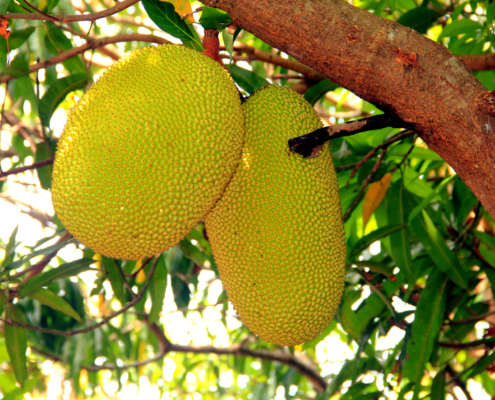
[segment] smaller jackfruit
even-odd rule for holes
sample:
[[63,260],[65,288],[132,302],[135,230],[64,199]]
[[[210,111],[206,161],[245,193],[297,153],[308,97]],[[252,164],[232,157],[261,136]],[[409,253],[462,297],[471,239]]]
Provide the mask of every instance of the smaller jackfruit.
[[59,142],[54,165],[52,189],[53,205],[61,221],[72,234],[86,246],[108,257],[136,260],[160,253],[176,243],[195,226],[214,205],[231,178],[240,157],[244,133],[244,123],[238,92],[227,71],[211,59],[193,50],[181,46],[165,45],[137,50],[129,54],[109,69],[89,90],[81,99],[71,114]]
[[250,330],[265,340],[280,345],[296,345],[309,341],[321,333],[331,320],[340,301],[344,285],[344,268],[346,255],[345,238],[337,179],[329,149],[327,144],[318,157],[306,159],[289,151],[288,140],[323,127],[313,108],[292,90],[276,86],[269,86],[253,94],[243,105],[246,124],[246,137],[241,161],[233,178],[218,203],[205,220],[207,231],[223,285],[239,316]]

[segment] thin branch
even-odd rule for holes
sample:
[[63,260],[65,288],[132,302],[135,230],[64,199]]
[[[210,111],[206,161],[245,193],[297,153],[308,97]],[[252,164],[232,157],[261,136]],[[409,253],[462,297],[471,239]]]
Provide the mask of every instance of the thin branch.
[[495,314],[495,310],[481,315],[478,315],[471,317],[459,320],[449,320],[447,324],[446,322],[444,325],[459,325],[480,321],[486,319],[487,317]]
[[304,362],[299,358],[288,352],[275,351],[252,349],[239,345],[235,345],[223,348],[219,348],[211,346],[193,347],[195,346],[184,346],[172,344],[170,350],[170,351],[187,353],[197,353],[224,355],[247,356],[258,358],[264,360],[280,362],[293,367],[310,380],[317,390],[325,390],[327,383],[313,367]]
[[149,263],[152,258],[153,257],[150,257],[144,262],[138,270],[134,272],[129,274],[125,273],[124,274],[125,277],[129,277],[133,278],[137,276],[140,271],[144,269],[145,266]]
[[5,177],[11,175],[17,174],[29,170],[40,168],[48,165],[53,164],[54,159],[50,157],[50,159],[43,160],[28,166],[20,167],[15,169],[0,173],[0,179]]
[[439,346],[447,348],[462,349],[472,348],[481,346],[494,347],[495,345],[495,337],[491,338],[485,339],[482,339],[470,342],[462,343],[456,343],[438,342]]
[[203,7],[198,7],[198,8],[192,11],[181,16],[181,19],[184,20],[196,13],[197,13],[203,10],[205,8]]
[[474,400],[467,389],[465,382],[460,379],[455,373],[450,366],[451,365],[447,365],[445,371],[452,376],[454,376],[454,381],[456,386],[457,386],[461,389],[465,396],[467,400]]
[[60,16],[44,14],[34,13],[25,14],[23,13],[17,13],[5,14],[7,19],[39,20],[45,20],[63,22],[90,21],[94,21],[99,19],[104,18],[117,13],[137,3],[140,0],[125,0],[120,2],[116,2],[115,6],[99,12],[91,14],[76,15],[68,16]]
[[367,131],[381,129],[386,127],[403,128],[408,128],[406,123],[391,116],[386,114],[383,114],[374,116],[360,119],[360,120],[351,121],[338,125],[334,125],[316,130],[306,135],[290,139],[288,143],[291,151],[300,154],[305,158],[314,156],[319,150],[323,144],[330,140],[344,137]]
[[33,326],[8,319],[0,318],[0,320],[9,325],[15,325],[30,330],[62,336],[72,336],[92,331],[104,325],[112,319],[125,312],[139,302],[145,294],[158,261],[158,257],[156,257],[145,282],[138,293],[133,300],[126,304],[125,306],[104,318],[103,320],[95,324],[85,328],[68,331],[55,330]]
[[402,133],[401,133],[394,136],[384,142],[373,149],[365,156],[355,165],[353,170],[351,173],[349,180],[353,177],[360,167],[372,157],[379,149],[388,148],[392,144],[396,142],[406,138],[414,135],[416,133],[413,131],[407,131]]
[[[30,73],[43,69],[66,60],[86,51],[92,49],[96,49],[111,44],[122,42],[140,41],[145,42],[161,44],[166,44],[171,43],[167,40],[158,36],[133,33],[131,34],[125,34],[94,40],[88,39],[88,42],[80,46],[64,51],[57,55],[51,58],[36,64],[31,65],[29,68]],[[0,78],[0,83],[10,81],[16,79],[16,77],[8,76],[4,76]]]

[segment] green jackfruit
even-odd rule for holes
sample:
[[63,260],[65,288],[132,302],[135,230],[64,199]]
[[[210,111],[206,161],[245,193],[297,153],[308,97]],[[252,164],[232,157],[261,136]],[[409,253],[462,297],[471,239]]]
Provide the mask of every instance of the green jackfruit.
[[210,58],[183,46],[166,45],[146,48],[131,53],[113,66],[97,81],[81,99],[71,114],[59,142],[54,165],[52,192],[54,208],[62,222],[71,233],[86,246],[108,257],[136,260],[162,252],[179,241],[210,211],[232,177],[241,155],[244,132],[244,121],[238,92],[227,71]]
[[246,124],[246,135],[242,159],[232,180],[216,206],[204,221],[223,285],[239,316],[250,330],[266,341],[281,345],[297,345],[308,341],[320,334],[332,319],[340,301],[344,285],[344,269],[346,254],[345,238],[337,179],[328,145],[323,149],[318,157],[306,159],[289,151],[287,142],[291,138],[303,135],[322,127],[321,121],[308,103],[292,90],[273,85],[260,90],[251,96],[243,106]]

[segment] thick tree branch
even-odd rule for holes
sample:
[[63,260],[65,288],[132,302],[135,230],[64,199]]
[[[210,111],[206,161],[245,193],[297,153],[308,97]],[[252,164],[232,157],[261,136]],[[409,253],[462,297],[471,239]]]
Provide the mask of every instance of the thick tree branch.
[[91,21],[95,21],[99,19],[104,18],[117,13],[139,2],[139,0],[125,0],[120,2],[116,1],[116,6],[110,8],[103,11],[91,14],[76,15],[70,16],[58,16],[45,14],[33,13],[28,14],[22,13],[15,13],[7,14],[5,18],[10,19],[39,20],[55,21],[62,22]]
[[461,60],[442,45],[433,41],[411,29],[353,6],[343,0],[203,0],[205,5],[222,9],[229,13],[235,25],[248,31],[274,47],[284,52],[389,114],[411,125],[427,144],[454,168],[491,214],[495,218],[495,197],[492,192],[495,185],[495,118],[490,115],[491,109],[488,99],[483,98],[487,91]]

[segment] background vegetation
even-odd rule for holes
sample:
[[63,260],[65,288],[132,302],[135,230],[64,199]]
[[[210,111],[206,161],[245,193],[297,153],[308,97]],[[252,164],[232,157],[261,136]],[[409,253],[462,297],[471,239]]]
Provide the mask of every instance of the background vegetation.
[[[39,398],[128,398],[132,397],[196,399],[327,399],[356,400],[425,398],[438,399],[495,399],[495,306],[492,287],[495,282],[495,222],[456,173],[413,132],[389,128],[331,141],[338,176],[348,245],[347,279],[343,300],[334,322],[314,341],[294,348],[280,348],[256,338],[238,321],[222,290],[203,224],[195,228],[180,244],[156,258],[132,262],[104,258],[71,239],[49,205],[51,162],[65,119],[80,96],[123,53],[154,43],[181,42],[199,50],[204,29],[221,29],[222,57],[245,96],[271,82],[291,87],[306,97],[326,124],[334,124],[382,112],[250,34],[231,26],[228,15],[207,7],[181,20],[180,16],[203,7],[200,3],[175,0],[172,4],[153,0],[113,2],[109,1],[43,0],[36,2],[0,0],[0,13],[11,15],[0,23],[0,74],[2,107],[0,193],[0,291],[0,390],[4,399]],[[458,55],[493,53],[495,43],[493,29],[495,2],[423,0],[362,0],[353,5],[413,28]],[[495,89],[494,70],[473,71],[489,91]]]

